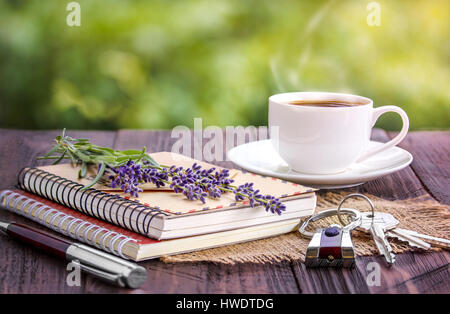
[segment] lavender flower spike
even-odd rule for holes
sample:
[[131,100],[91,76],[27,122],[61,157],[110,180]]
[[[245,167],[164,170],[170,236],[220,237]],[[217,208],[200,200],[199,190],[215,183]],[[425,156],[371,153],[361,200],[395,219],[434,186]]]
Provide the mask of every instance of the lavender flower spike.
[[182,193],[188,200],[198,200],[205,204],[206,197],[213,198],[220,198],[223,193],[229,192],[234,193],[236,201],[241,201],[248,199],[250,206],[264,206],[265,210],[280,215],[286,208],[279,199],[269,195],[261,195],[258,190],[253,190],[253,183],[246,183],[237,187],[232,185],[234,181],[229,176],[229,170],[225,169],[218,171],[214,168],[204,169],[195,162],[191,168],[175,167],[156,167],[144,161],[142,164],[137,164],[133,161],[128,161],[126,164],[115,168],[107,168],[106,172],[110,181],[110,186],[114,188],[120,187],[124,192],[136,197],[142,190],[139,185],[145,183],[150,182],[159,187],[168,185],[176,193]]

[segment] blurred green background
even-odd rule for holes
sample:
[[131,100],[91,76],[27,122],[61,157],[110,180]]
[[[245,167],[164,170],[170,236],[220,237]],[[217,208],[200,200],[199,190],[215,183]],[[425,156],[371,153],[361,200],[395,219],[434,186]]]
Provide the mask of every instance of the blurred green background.
[[[319,90],[356,93],[374,99],[376,105],[399,105],[409,113],[412,129],[450,129],[450,44],[449,23],[450,1],[410,1],[378,1],[381,9],[381,26],[369,26],[367,4],[371,1],[217,0],[128,1],[124,0],[78,0],[81,7],[81,27],[69,27],[66,23],[68,1],[10,1],[0,1],[0,128],[44,129],[68,127],[72,129],[171,128],[177,125],[193,126],[193,117],[203,117],[203,125],[265,125],[267,121],[267,97],[278,92]],[[392,113],[378,121],[378,126],[390,130],[399,129],[400,119]]]

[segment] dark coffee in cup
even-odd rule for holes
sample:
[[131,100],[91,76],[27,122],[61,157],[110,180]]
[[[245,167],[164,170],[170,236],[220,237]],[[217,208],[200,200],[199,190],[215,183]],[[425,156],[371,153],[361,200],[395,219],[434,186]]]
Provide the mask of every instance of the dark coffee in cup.
[[357,102],[350,102],[339,100],[293,100],[286,103],[288,104],[302,106],[326,107],[351,107],[370,104],[368,103],[370,102],[361,102],[363,101]]

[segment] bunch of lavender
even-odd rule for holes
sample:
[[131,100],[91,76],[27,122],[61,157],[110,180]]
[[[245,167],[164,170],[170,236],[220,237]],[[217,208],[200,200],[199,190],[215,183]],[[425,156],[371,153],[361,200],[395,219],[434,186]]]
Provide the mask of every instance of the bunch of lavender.
[[174,166],[157,168],[145,161],[141,164],[138,164],[133,161],[128,161],[125,165],[115,168],[107,168],[107,174],[110,182],[110,186],[114,188],[120,187],[123,191],[137,197],[139,192],[142,192],[140,184],[151,182],[158,187],[168,186],[177,193],[182,193],[190,200],[199,200],[205,204],[205,197],[216,198],[220,198],[222,194],[227,192],[234,193],[236,201],[241,201],[248,199],[250,206],[261,205],[265,207],[266,211],[279,214],[286,209],[279,199],[269,195],[263,195],[253,188],[253,183],[246,183],[237,187],[231,184],[235,181],[230,178],[228,169],[216,170],[216,168],[204,169],[195,162],[191,168],[176,167]]
[[71,159],[74,164],[82,164],[79,173],[79,177],[85,177],[87,170],[87,165],[92,164],[97,165],[97,177],[83,189],[90,188],[102,178],[106,178],[112,188],[119,188],[132,196],[137,197],[139,192],[143,192],[139,185],[150,182],[159,187],[167,186],[177,193],[181,193],[191,200],[198,200],[205,204],[206,198],[220,198],[223,193],[234,193],[236,201],[248,200],[250,206],[261,205],[268,211],[279,214],[286,209],[279,199],[269,195],[263,195],[253,188],[253,183],[247,183],[235,187],[227,169],[218,170],[214,168],[204,169],[196,163],[190,168],[160,165],[146,153],[145,147],[141,151],[135,150],[120,151],[91,144],[88,139],[74,139],[65,135],[65,129],[61,136],[56,137],[56,143],[49,153],[38,159],[55,159],[54,165],[64,159]]

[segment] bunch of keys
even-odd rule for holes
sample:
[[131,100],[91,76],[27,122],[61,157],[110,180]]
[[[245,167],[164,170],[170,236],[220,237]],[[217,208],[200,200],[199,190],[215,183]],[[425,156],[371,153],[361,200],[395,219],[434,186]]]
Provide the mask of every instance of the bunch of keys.
[[[361,224],[361,213],[353,209],[339,209],[334,209],[326,210],[312,216],[308,219],[299,227],[299,232],[304,236],[311,239],[306,252],[305,261],[305,265],[309,267],[318,267],[322,266],[337,267],[353,267],[355,260],[355,254],[351,237],[351,231]],[[308,224],[323,218],[336,215],[341,213],[345,213],[353,216],[353,220],[347,225],[342,226],[333,224],[326,228],[318,228],[314,234],[305,230]]]
[[[354,265],[355,257],[350,232],[356,228],[371,234],[374,241],[380,254],[384,256],[387,263],[391,265],[395,263],[395,255],[386,237],[394,238],[406,243],[413,247],[428,250],[432,245],[448,249],[450,246],[450,240],[445,239],[422,234],[411,230],[397,228],[399,221],[389,213],[375,212],[373,204],[370,199],[359,193],[346,196],[340,203],[337,209],[327,210],[313,216],[302,224],[299,230],[301,234],[312,239],[307,249],[306,262],[307,266],[337,266],[350,267]],[[341,215],[342,213],[353,214],[353,220],[349,225],[342,227],[332,225],[325,229],[319,229],[313,234],[306,232],[305,229],[308,223],[319,219],[337,214],[340,222],[344,225]],[[371,208],[371,212],[365,212],[361,213],[354,209],[349,209],[341,208],[343,204],[348,198],[361,197],[367,201]],[[342,229],[340,233],[330,231],[331,228],[338,228]],[[329,241],[330,235],[334,239]],[[349,254],[353,251],[353,257]],[[328,255],[325,254],[331,252],[333,253]]]

